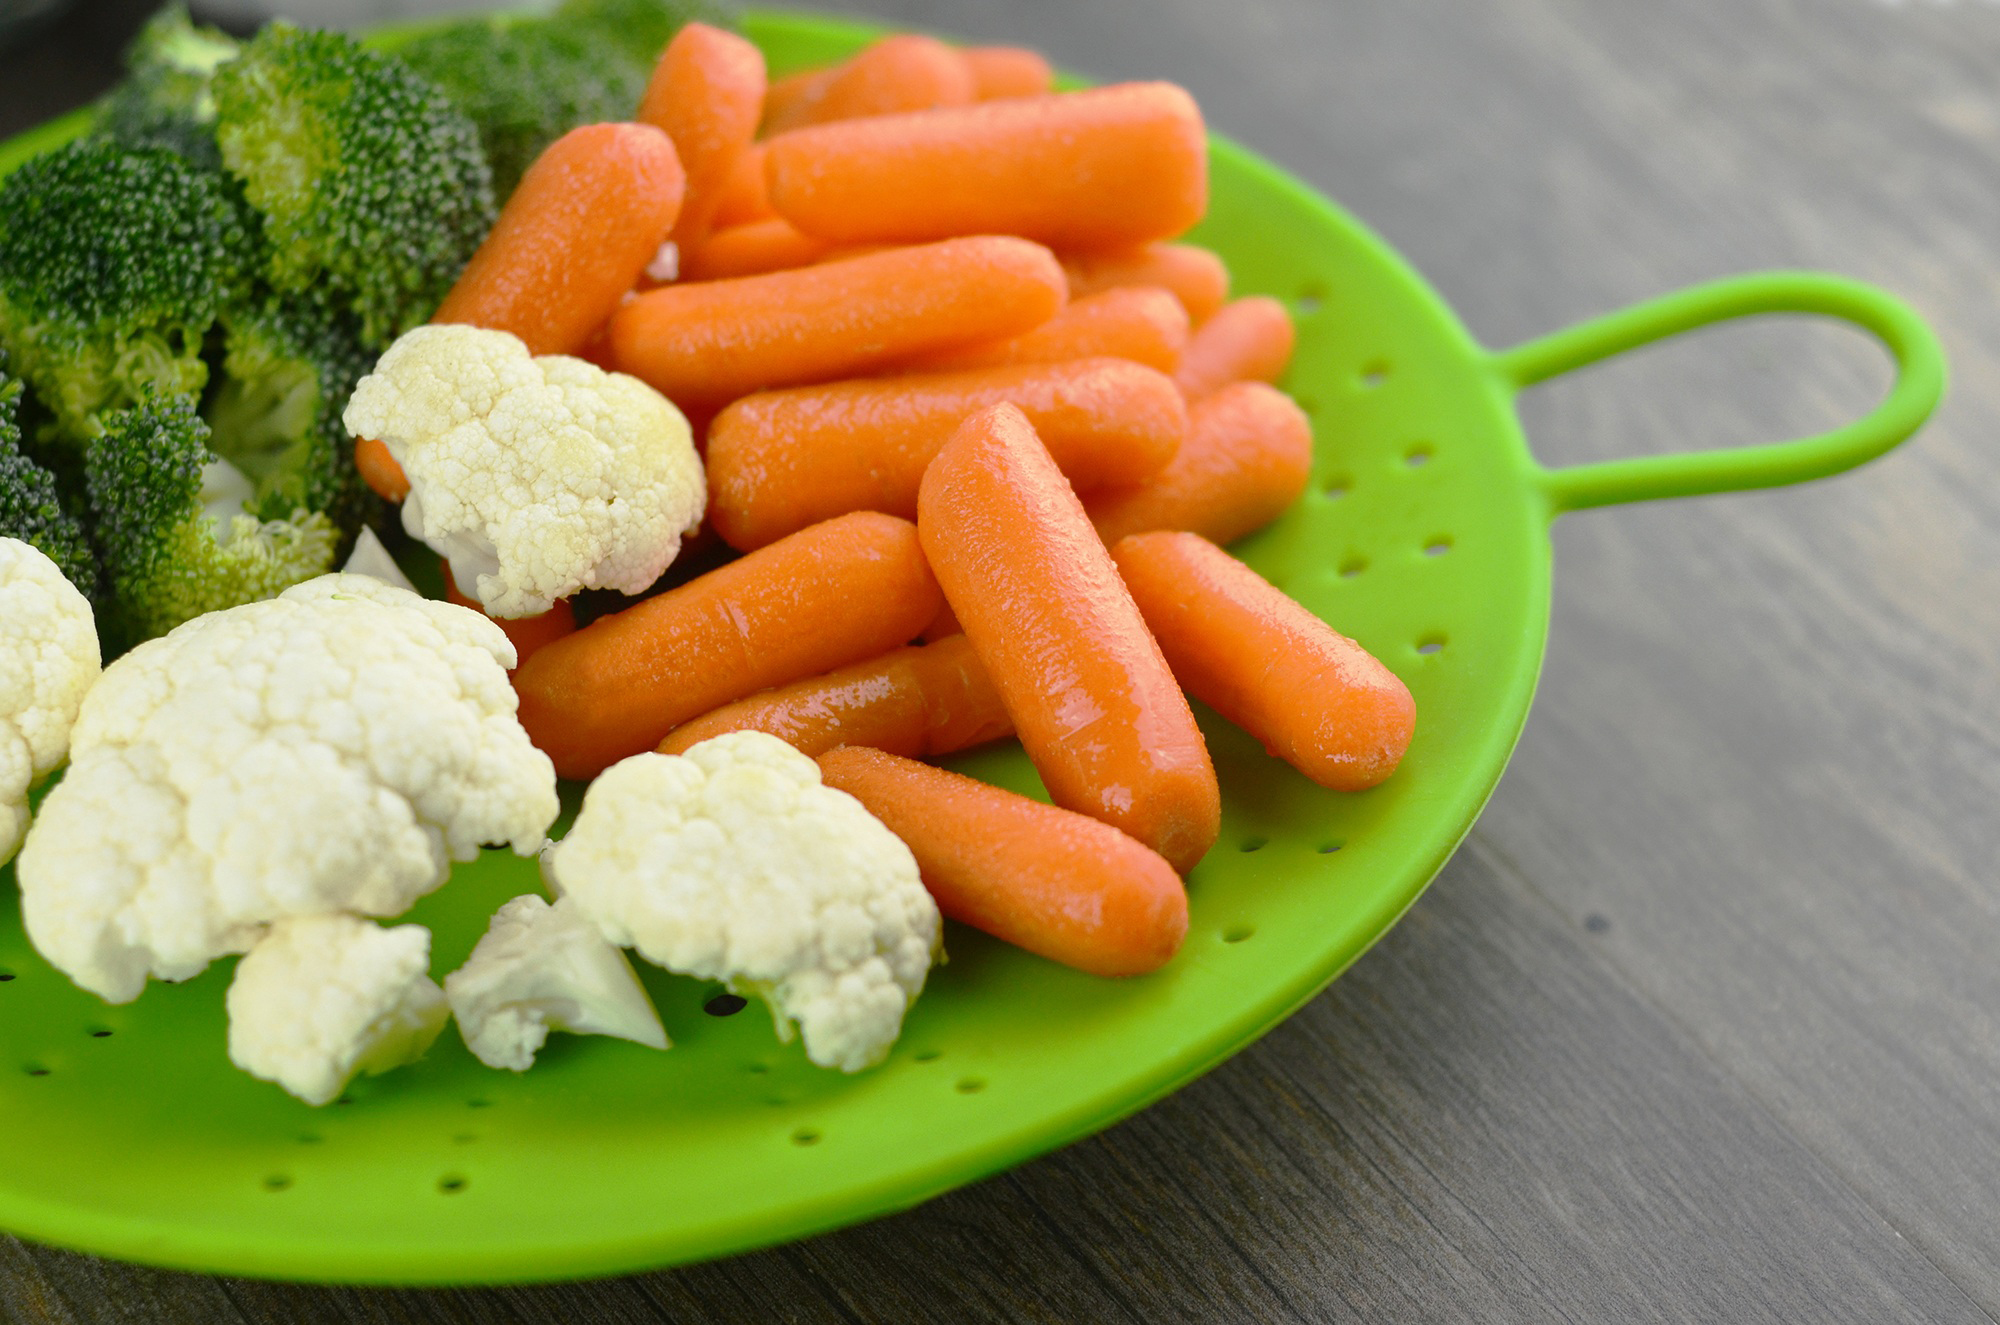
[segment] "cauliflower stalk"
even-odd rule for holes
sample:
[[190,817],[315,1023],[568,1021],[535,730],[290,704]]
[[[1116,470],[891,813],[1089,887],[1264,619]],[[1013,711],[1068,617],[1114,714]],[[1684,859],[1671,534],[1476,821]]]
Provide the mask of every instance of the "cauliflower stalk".
[[230,1060],[251,1075],[274,1082],[311,1105],[331,1102],[358,1072],[379,1073],[420,1058],[440,1034],[449,1013],[443,992],[427,975],[431,934],[419,924],[386,929],[353,915],[329,914],[280,918],[238,965],[227,995]]
[[343,416],[350,433],[382,441],[411,483],[401,516],[406,530],[448,559],[459,588],[497,618],[537,615],[582,588],[609,588],[636,595],[650,586],[677,556],[682,537],[698,525],[706,506],[705,481],[686,420],[670,402],[636,379],[565,356],[532,357],[517,336],[455,324],[417,327],[397,340],[355,390]]
[[64,761],[70,747],[71,729],[85,695],[101,674],[99,646],[91,605],[46,555],[24,541],[0,536],[0,865],[12,858],[28,826],[28,794],[32,786]]
[[665,1030],[623,952],[608,942],[573,902],[560,900],[553,905],[531,894],[514,898],[499,909],[465,965],[445,979],[444,990],[467,1046],[485,1065],[519,1072],[531,1067],[550,1030],[613,1036],[659,1049],[669,1047]]
[[110,667],[85,700],[72,733],[70,772],[45,800],[21,853],[18,870],[26,932],[40,952],[79,985],[116,1004],[137,997],[148,977],[187,980],[220,955],[247,951],[279,918],[341,912],[394,917],[446,880],[451,859],[471,859],[485,843],[509,843],[524,856],[538,849],[559,808],[552,765],[522,731],[506,672],[515,652],[497,626],[466,609],[428,601],[365,576],[333,574],[293,587],[276,598],[200,617],[132,651]]
[[940,946],[940,917],[907,847],[848,794],[822,786],[817,763],[766,733],[747,731],[715,737],[678,756],[640,754],[611,767],[590,788],[574,827],[548,857],[566,904],[573,902],[608,939],[667,969],[754,992],[770,1005],[780,1040],[789,1041],[796,1022],[811,1061],[853,1073],[885,1058]]

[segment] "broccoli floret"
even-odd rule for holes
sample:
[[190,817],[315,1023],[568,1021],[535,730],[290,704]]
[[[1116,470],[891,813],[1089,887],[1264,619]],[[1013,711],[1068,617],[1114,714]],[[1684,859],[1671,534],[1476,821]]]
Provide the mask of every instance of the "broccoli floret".
[[95,597],[98,577],[95,558],[78,514],[64,499],[56,474],[25,454],[17,416],[22,396],[22,382],[0,376],[0,535],[29,543],[49,557],[85,597]]
[[583,124],[631,119],[639,106],[651,68],[599,33],[578,31],[544,19],[473,18],[451,24],[398,48],[398,55],[447,94],[477,124],[498,197],[505,198],[541,151],[564,132]]
[[127,78],[99,104],[96,130],[127,146],[148,146],[169,149],[208,169],[220,169],[221,160],[214,129],[216,111],[210,83],[215,69],[238,53],[239,43],[221,30],[193,23],[184,4],[174,3],[159,11],[143,28],[126,52]]
[[345,35],[269,23],[214,75],[222,158],[265,223],[268,282],[282,293],[318,288],[357,316],[365,345],[381,350],[400,332],[423,322],[449,288],[495,218],[491,178],[474,123],[441,92],[398,59],[363,48]]
[[356,384],[373,366],[374,356],[362,346],[356,320],[333,308],[316,292],[269,297],[224,314],[225,334],[221,384],[205,410],[215,452],[241,472],[254,484],[258,516],[281,521],[300,508],[326,514],[343,536],[352,534],[376,508],[353,463],[353,439],[341,422],[341,413]]
[[339,536],[326,515],[299,510],[289,521],[261,521],[243,509],[255,493],[249,481],[210,451],[209,431],[190,398],[150,394],[136,406],[104,415],[102,432],[87,443],[85,471],[97,542],[109,589],[108,611],[100,616],[115,647],[131,646],[205,613],[267,598],[333,568]]
[[169,394],[197,394],[208,380],[202,342],[223,309],[247,295],[256,252],[254,226],[227,180],[162,149],[131,149],[100,139],[78,141],[30,160],[0,184],[0,337],[12,366],[52,411],[56,433],[78,442],[95,430],[94,415],[135,402],[149,384]]
[[563,0],[550,19],[556,25],[582,34],[609,39],[624,50],[650,74],[665,46],[686,22],[698,21],[733,31],[739,26],[732,9],[714,0]]

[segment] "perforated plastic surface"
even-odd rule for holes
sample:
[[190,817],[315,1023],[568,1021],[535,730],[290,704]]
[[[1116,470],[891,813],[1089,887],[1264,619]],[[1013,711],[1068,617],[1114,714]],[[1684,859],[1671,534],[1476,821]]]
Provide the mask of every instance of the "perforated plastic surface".
[[[704,1011],[718,988],[649,971],[646,978],[676,1047],[663,1055],[619,1041],[557,1037],[525,1076],[483,1069],[451,1031],[422,1065],[357,1084],[338,1104],[314,1111],[227,1064],[222,1003],[231,963],[116,1009],[78,991],[31,952],[20,930],[10,870],[0,885],[0,1226],[25,1236],[161,1265],[259,1275],[383,1282],[501,1281],[601,1274],[725,1254],[901,1208],[1101,1128],[1210,1068],[1311,997],[1390,926],[1450,855],[1496,783],[1527,713],[1544,642],[1549,594],[1549,520],[1566,506],[1794,480],[1858,463],[1912,432],[1941,390],[1942,363],[1928,331],[1889,297],[1833,278],[1781,274],[1710,286],[1496,357],[1479,348],[1417,276],[1351,217],[1244,150],[1216,143],[1211,215],[1194,237],[1225,255],[1240,291],[1276,294],[1297,313],[1300,346],[1287,384],[1315,422],[1314,484],[1293,512],[1236,549],[1272,580],[1381,657],[1410,684],[1421,716],[1405,766],[1387,786],[1358,796],[1320,790],[1211,714],[1201,714],[1224,790],[1223,839],[1191,877],[1192,924],[1184,952],[1158,976],[1115,983],[1079,975],[954,926],[949,951],[886,1066],[851,1078],[813,1068],[754,1004],[732,1016]],[[1903,364],[1898,386],[1869,420],[1819,439],[1717,455],[1664,457],[1550,474],[1533,465],[1511,407],[1519,384],[1724,315],[1781,309],[1843,315],[1880,335]],[[437,974],[460,962],[499,902],[538,885],[532,863],[490,852],[410,917],[434,928]],[[870,34],[852,25],[764,14],[751,27],[779,70],[839,56]],[[959,768],[1019,790],[1040,790],[1012,743],[958,761]],[[7,148],[0,169],[78,130],[69,120]]]

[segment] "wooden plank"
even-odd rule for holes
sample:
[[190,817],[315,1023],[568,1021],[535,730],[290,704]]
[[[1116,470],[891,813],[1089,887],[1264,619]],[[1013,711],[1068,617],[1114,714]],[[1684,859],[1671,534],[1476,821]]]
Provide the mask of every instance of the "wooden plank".
[[251,1319],[238,1310],[218,1280],[197,1275],[133,1266],[24,1242],[0,1233],[0,1311],[7,1321],[33,1325],[49,1322],[84,1325],[222,1325]]

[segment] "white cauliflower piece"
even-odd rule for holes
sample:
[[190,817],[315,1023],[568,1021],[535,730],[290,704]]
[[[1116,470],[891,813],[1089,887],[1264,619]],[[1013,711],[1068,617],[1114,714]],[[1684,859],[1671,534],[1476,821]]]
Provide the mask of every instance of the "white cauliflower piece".
[[280,918],[239,963],[227,994],[229,1056],[236,1065],[256,1077],[274,1082],[309,1104],[322,1105],[334,1099],[358,1072],[377,1074],[421,1058],[438,1036],[449,1014],[444,993],[427,975],[431,935],[422,925],[403,925],[390,930],[348,914]]
[[590,788],[575,824],[551,856],[566,901],[575,903],[611,941],[671,970],[758,993],[772,1008],[780,1040],[789,1041],[796,1021],[812,1062],[852,1073],[884,1059],[939,947],[941,919],[907,847],[848,794],[822,786],[818,764],[769,734],[745,730],[702,741],[682,756],[640,754],[611,767]]
[[559,808],[552,765],[522,731],[506,670],[515,652],[498,627],[472,610],[423,599],[364,576],[330,574],[291,588],[277,598],[199,617],[115,661],[85,700],[72,734],[70,772],[45,800],[17,865],[25,926],[39,952],[83,987],[116,1004],[138,996],[147,977],[187,980],[219,955],[246,951],[276,918],[340,911],[394,917],[446,880],[450,861],[472,859],[486,843],[508,843],[525,856],[539,848]]
[[417,589],[393,558],[372,527],[362,526],[350,556],[342,569],[344,573],[365,575],[415,594]]
[[640,381],[567,356],[532,357],[517,336],[461,325],[428,325],[402,335],[357,386],[342,418],[354,435],[381,440],[401,466],[411,486],[402,511],[403,527],[449,560],[459,588],[497,618],[537,615],[582,588],[601,587],[636,595],[649,587],[677,556],[682,536],[698,526],[706,507],[705,480],[686,419],[667,399]]
[[465,964],[445,979],[444,990],[467,1046],[485,1065],[519,1072],[531,1067],[550,1030],[613,1036],[664,1050],[669,1042],[658,1015],[622,951],[608,942],[570,900],[554,904],[529,893],[503,904]]
[[71,728],[84,697],[101,673],[101,658],[91,605],[45,554],[21,540],[0,536],[0,865],[5,865],[19,847],[29,820],[28,795],[31,787],[63,762],[69,752]]

